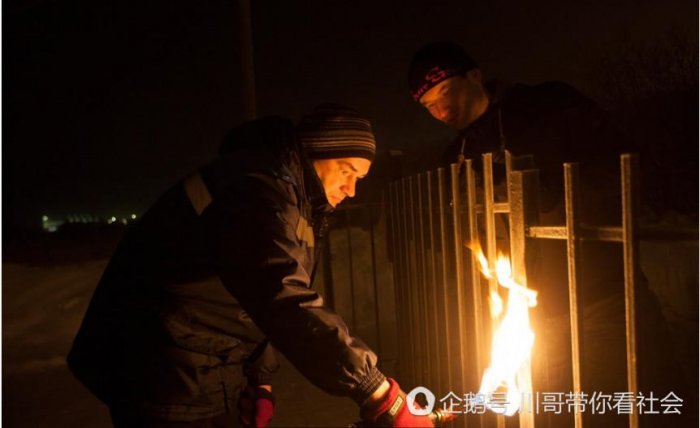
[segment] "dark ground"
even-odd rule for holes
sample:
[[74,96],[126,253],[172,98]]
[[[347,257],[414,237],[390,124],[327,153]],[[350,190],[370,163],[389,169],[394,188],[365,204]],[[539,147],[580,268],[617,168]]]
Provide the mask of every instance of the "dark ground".
[[[61,428],[66,427],[110,427],[107,409],[73,378],[65,363],[65,357],[94,288],[121,233],[119,228],[103,228],[98,231],[82,231],[78,240],[61,234],[41,235],[6,243],[2,268],[3,334],[2,422],[5,427]],[[273,383],[277,399],[277,410],[271,426],[284,427],[307,426],[344,426],[357,419],[357,408],[349,399],[330,396],[309,383],[287,362],[283,360],[281,369]]]

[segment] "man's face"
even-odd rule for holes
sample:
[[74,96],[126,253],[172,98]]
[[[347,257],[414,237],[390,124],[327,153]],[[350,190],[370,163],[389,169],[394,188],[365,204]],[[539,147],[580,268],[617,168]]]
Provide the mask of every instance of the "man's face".
[[479,69],[469,70],[464,76],[454,76],[439,83],[424,94],[419,101],[430,113],[433,117],[454,129],[459,130],[466,128],[483,114],[488,106],[488,97],[483,86]]
[[353,158],[326,159],[314,160],[313,163],[314,167],[323,185],[328,202],[334,208],[347,197],[354,197],[357,181],[365,177],[369,171],[371,164],[369,160],[362,158]]

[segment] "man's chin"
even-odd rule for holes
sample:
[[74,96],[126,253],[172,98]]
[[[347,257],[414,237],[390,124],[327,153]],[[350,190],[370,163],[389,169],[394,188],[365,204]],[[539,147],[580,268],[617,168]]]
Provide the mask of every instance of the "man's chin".
[[457,119],[452,120],[443,122],[450,128],[458,131],[465,128],[468,125],[463,123],[464,122]]

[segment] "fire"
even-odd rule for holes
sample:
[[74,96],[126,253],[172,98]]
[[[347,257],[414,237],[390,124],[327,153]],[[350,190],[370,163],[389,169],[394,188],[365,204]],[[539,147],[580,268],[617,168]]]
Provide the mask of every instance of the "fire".
[[[481,271],[487,278],[492,279],[493,277],[486,258],[482,250],[478,241],[474,242],[474,243],[467,245],[476,256],[481,267]],[[492,319],[496,318],[503,312],[503,301],[499,294],[497,289],[489,290],[489,306]]]
[[[495,267],[495,275],[500,285],[509,290],[506,311],[494,332],[491,353],[491,362],[489,367],[485,370],[479,392],[485,403],[492,411],[509,416],[513,415],[520,407],[522,398],[517,379],[518,372],[529,359],[535,336],[530,326],[528,308],[536,306],[537,302],[537,292],[518,283],[513,280],[509,258],[499,254]],[[481,265],[483,275],[492,279],[494,275],[478,244],[469,246],[475,254]],[[492,317],[496,323],[502,311],[502,305],[497,313],[492,306]],[[498,398],[492,397],[495,392],[499,393]],[[493,290],[490,295],[494,294]]]

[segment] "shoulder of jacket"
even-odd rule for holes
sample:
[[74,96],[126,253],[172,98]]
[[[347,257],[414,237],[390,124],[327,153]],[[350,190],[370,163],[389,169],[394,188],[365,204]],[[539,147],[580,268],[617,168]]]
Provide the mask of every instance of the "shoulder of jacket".
[[300,187],[298,173],[294,171],[294,165],[286,162],[274,164],[267,164],[264,159],[254,159],[247,157],[228,156],[219,159],[201,168],[198,173],[207,189],[211,200],[227,206],[245,206],[246,201],[251,204],[261,204],[277,211],[286,211],[292,206],[296,207],[300,206],[303,193],[299,189]]

